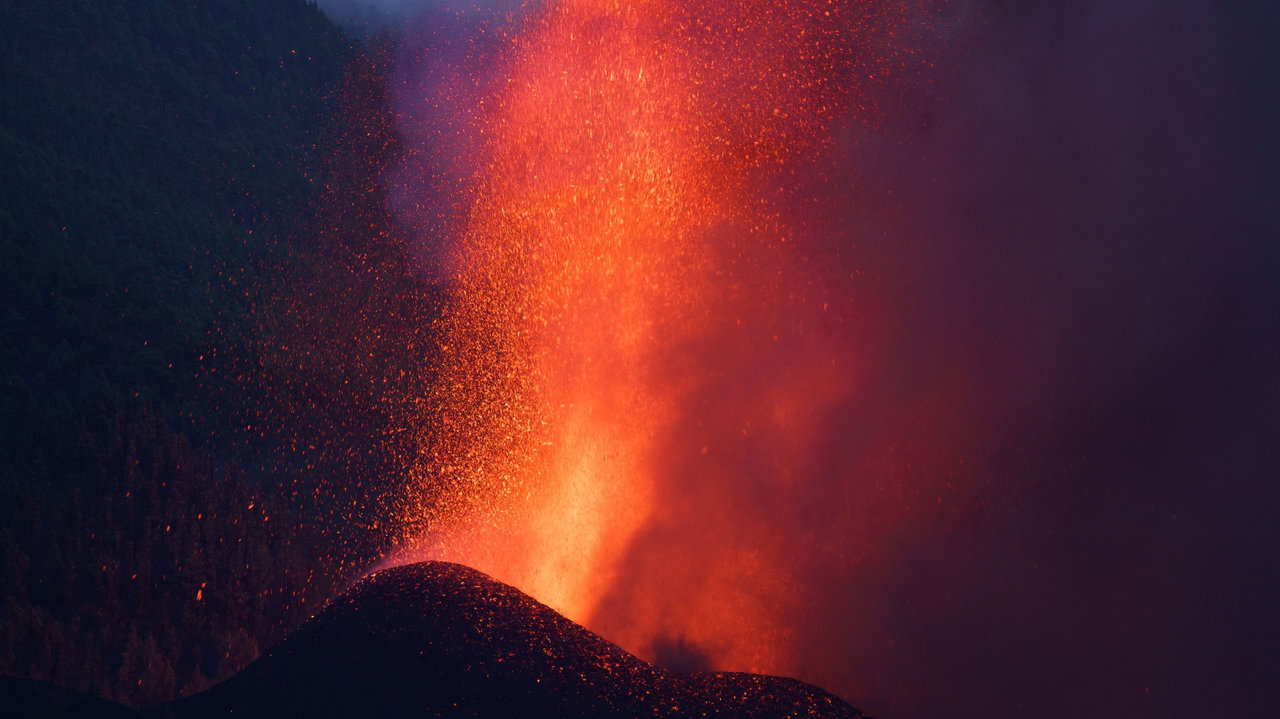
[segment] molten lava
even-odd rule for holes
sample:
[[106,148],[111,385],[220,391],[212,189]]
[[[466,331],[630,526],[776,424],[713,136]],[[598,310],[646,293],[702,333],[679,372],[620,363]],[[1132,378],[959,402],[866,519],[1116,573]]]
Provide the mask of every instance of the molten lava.
[[[479,24],[427,73],[450,82],[404,79],[422,108],[457,108],[430,136],[435,148],[451,147],[462,176],[417,178],[422,185],[452,181],[450,195],[466,208],[449,222],[449,244],[440,263],[453,277],[435,381],[412,421],[421,433],[411,499],[402,511],[406,535],[398,562],[430,557],[466,563],[509,583],[650,659],[672,645],[692,647],[720,668],[785,672],[790,664],[786,614],[799,608],[791,554],[806,547],[815,530],[796,540],[746,506],[777,505],[778,519],[803,528],[803,518],[787,516],[786,495],[805,490],[826,411],[849,401],[857,386],[856,308],[839,293],[837,267],[822,247],[821,209],[806,193],[830,128],[849,109],[856,23],[847,4],[815,0],[761,3],[562,0],[494,24]],[[473,66],[440,69],[449,61]]]

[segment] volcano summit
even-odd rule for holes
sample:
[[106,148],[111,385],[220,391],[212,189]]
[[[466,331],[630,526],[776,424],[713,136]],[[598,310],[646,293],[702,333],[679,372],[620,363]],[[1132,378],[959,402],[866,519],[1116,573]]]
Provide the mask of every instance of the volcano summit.
[[[676,673],[642,661],[517,590],[463,565],[426,561],[377,572],[365,578],[239,674],[201,694],[136,712],[136,716],[195,718],[222,716],[545,717],[865,717],[850,705],[815,687],[793,679],[738,673]],[[30,683],[17,683],[4,688],[4,704],[32,716],[88,716],[104,708],[97,703],[79,702]]]

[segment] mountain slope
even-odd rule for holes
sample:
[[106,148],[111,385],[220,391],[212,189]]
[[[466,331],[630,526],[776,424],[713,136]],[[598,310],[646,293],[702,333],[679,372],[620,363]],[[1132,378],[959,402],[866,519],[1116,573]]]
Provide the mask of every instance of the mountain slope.
[[601,717],[605,716],[860,717],[856,709],[815,687],[791,679],[741,674],[677,674],[644,662],[563,617],[519,591],[462,565],[428,562],[381,571],[366,578],[240,674],[202,694],[150,710],[156,715],[173,717],[254,716]]

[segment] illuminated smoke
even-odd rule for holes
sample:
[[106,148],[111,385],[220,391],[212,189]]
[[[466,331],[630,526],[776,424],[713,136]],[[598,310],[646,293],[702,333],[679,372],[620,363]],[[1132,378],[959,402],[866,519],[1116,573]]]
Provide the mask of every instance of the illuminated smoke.
[[419,408],[422,453],[413,482],[417,495],[406,512],[406,557],[430,556],[466,562],[513,584],[641,654],[706,655],[717,668],[780,671],[790,668],[789,617],[802,606],[795,575],[799,554],[841,549],[822,545],[831,529],[794,515],[811,486],[827,411],[849,402],[857,390],[860,345],[869,342],[868,310],[846,292],[851,277],[823,221],[841,195],[815,167],[830,142],[829,133],[856,101],[854,70],[868,71],[865,23],[875,16],[829,2],[672,4],[671,2],[559,2],[520,16],[488,14],[408,45],[403,134],[412,139],[400,187],[402,212],[430,232],[448,232],[448,248],[432,257],[437,271],[455,282],[444,325],[436,390]]
[[421,386],[438,383],[401,422],[418,432],[412,486],[402,511],[404,558],[455,557],[517,584],[640,654],[687,667],[756,668],[802,676],[885,716],[1038,716],[1215,714],[1275,704],[1247,686],[1274,664],[1255,621],[1275,593],[1273,563],[1275,501],[1261,489],[1274,474],[1275,378],[1275,99],[1260,68],[1274,67],[1273,10],[1145,1],[1048,4],[933,2],[581,3],[437,15],[404,43],[395,90],[406,154],[391,182],[399,217],[419,235],[420,261],[452,290],[439,353],[424,352]]

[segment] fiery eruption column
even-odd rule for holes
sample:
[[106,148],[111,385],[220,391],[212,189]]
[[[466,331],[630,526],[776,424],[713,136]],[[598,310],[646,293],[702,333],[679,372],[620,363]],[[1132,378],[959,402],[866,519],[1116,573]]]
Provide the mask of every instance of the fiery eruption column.
[[450,199],[466,209],[448,222],[449,246],[439,259],[453,279],[434,387],[411,422],[422,428],[412,498],[405,510],[405,559],[432,557],[468,563],[520,588],[635,652],[658,656],[665,641],[687,644],[724,669],[787,671],[790,651],[782,615],[797,606],[788,544],[776,528],[735,510],[735,495],[769,498],[800,490],[822,412],[849,399],[856,386],[850,304],[833,289],[831,262],[818,247],[819,222],[800,223],[800,175],[823,150],[825,132],[851,101],[841,80],[857,30],[842,4],[826,2],[705,3],[563,0],[502,23],[475,25],[452,59],[438,59],[415,101],[428,108],[462,108],[440,123],[434,140],[452,143],[456,173],[417,178],[418,186],[453,182]]

